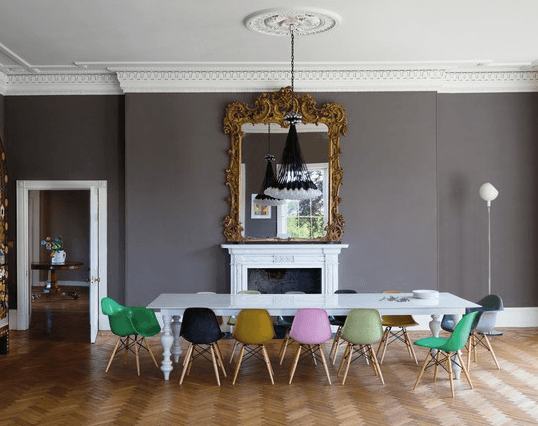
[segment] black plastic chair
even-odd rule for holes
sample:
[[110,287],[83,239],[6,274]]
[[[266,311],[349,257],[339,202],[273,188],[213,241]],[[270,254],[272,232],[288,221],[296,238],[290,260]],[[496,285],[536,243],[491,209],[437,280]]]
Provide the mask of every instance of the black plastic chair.
[[[329,321],[332,326],[338,326],[331,348],[329,355],[329,358],[334,366],[336,358],[340,345],[345,342],[341,338],[342,328],[346,320],[347,316],[329,316]],[[340,289],[335,291],[335,294],[356,294],[358,291],[351,289]]]
[[183,361],[183,369],[179,383],[181,385],[186,374],[189,375],[194,359],[201,356],[207,360],[210,360],[213,364],[218,385],[220,386],[220,380],[218,368],[220,367],[225,377],[227,376],[224,366],[222,354],[217,342],[225,335],[220,328],[216,315],[211,309],[205,308],[187,308],[184,313],[180,332],[180,336],[190,343]]

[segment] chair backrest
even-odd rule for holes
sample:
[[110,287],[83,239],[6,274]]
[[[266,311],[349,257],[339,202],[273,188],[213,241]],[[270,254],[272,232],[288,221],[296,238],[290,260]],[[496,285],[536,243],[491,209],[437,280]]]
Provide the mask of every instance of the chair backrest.
[[477,304],[481,305],[481,308],[469,308],[467,312],[472,312],[476,310],[481,311],[500,311],[504,310],[502,298],[498,295],[490,294],[479,300]]
[[342,329],[342,337],[346,340],[353,343],[358,344],[370,345],[375,342],[381,339],[383,332],[382,324],[379,312],[375,309],[352,309],[348,314],[344,325]]
[[261,292],[256,290],[241,290],[243,291],[239,291],[238,294],[261,294]]
[[135,330],[138,335],[145,337],[150,337],[155,335],[159,333],[161,329],[160,325],[153,310],[143,307],[128,307],[129,316],[131,323]]
[[233,338],[238,341],[247,344],[261,344],[274,338],[275,334],[273,325],[269,313],[263,309],[243,309],[239,314],[233,332]]
[[294,318],[290,332],[290,337],[299,342],[309,344],[319,344],[324,342],[331,338],[332,334],[330,323],[327,313],[324,309],[316,308],[304,308],[297,311]]
[[183,315],[180,334],[185,340],[195,344],[207,344],[212,343],[220,339],[223,335],[218,322],[216,315],[211,309],[202,307],[192,307],[185,310]]
[[130,315],[128,308],[118,303],[109,297],[106,297],[101,300],[101,307],[104,314],[108,316],[111,331],[118,336],[128,336],[137,333],[133,326],[129,317]]
[[451,335],[446,343],[439,349],[443,350],[447,352],[454,352],[460,350],[466,343],[468,339],[469,335],[471,331],[471,327],[475,319],[479,312],[473,312],[465,315],[462,318],[456,325]]
[[125,310],[127,308],[126,307],[120,304],[111,298],[110,297],[106,297],[101,300],[101,306],[103,314],[108,315],[113,315],[121,312]]

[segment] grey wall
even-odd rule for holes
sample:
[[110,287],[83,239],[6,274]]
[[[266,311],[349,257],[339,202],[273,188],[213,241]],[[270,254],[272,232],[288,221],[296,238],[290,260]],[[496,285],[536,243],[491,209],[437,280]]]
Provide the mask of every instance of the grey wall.
[[[341,210],[346,222],[343,242],[351,245],[341,254],[341,288],[354,288],[365,293],[393,289],[439,288],[475,300],[487,292],[487,221],[485,203],[478,196],[479,185],[490,180],[501,192],[492,209],[494,292],[502,295],[507,306],[538,306],[538,291],[533,263],[538,251],[538,239],[533,220],[536,216],[536,157],[538,94],[482,94],[388,93],[316,93],[318,105],[331,101],[344,104],[349,122],[348,135],[342,138],[344,181],[341,191]],[[209,94],[127,94],[123,106],[122,97],[21,97],[5,99],[6,143],[12,186],[15,179],[107,179],[109,183],[109,283],[112,296],[131,304],[146,304],[162,292],[229,291],[229,258],[222,248],[222,220],[228,212],[225,170],[229,164],[229,138],[221,132],[225,104],[242,100],[252,106],[256,94],[215,93]],[[123,178],[123,129],[125,129],[125,182]],[[125,254],[123,243],[123,207],[125,207]],[[126,260],[125,281],[122,274],[124,256]],[[10,219],[11,233],[15,228],[14,219]]]
[[[121,301],[124,297],[124,117],[124,98],[119,96],[28,96],[28,97],[5,97],[5,146],[10,178],[9,191],[11,195],[9,214],[10,230],[9,237],[11,241],[16,241],[15,185],[17,180],[108,180],[108,280],[109,294]],[[11,306],[16,306],[16,252],[11,250],[9,260],[10,273],[9,279]]]
[[492,277],[492,292],[500,294],[507,306],[538,306],[538,272],[535,266],[538,253],[538,229],[536,225],[538,214],[538,172],[536,167],[538,158],[538,93],[519,94],[477,94],[439,95],[438,104],[439,255],[440,289],[450,290],[474,300],[487,294],[488,269],[487,264],[487,204],[478,195],[479,187],[486,182],[492,183],[499,191],[499,197],[491,203]]

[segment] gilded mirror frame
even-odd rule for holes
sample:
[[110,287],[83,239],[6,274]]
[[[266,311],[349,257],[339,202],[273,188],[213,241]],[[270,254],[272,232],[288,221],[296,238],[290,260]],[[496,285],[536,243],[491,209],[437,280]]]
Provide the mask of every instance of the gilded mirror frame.
[[[256,98],[254,108],[250,108],[245,102],[230,103],[226,108],[223,124],[224,133],[230,135],[230,147],[228,151],[230,158],[230,164],[226,171],[226,185],[229,189],[230,193],[228,200],[230,207],[230,214],[223,220],[224,228],[223,233],[227,242],[261,242],[265,241],[302,242],[341,242],[344,231],[344,220],[339,211],[340,198],[339,193],[343,175],[343,170],[340,165],[340,155],[342,151],[340,145],[340,135],[347,135],[347,120],[344,107],[337,103],[327,103],[317,109],[316,102],[310,94],[303,94],[293,93],[290,87],[285,87],[276,92],[270,93],[263,93]],[[262,124],[275,123],[283,127],[289,127],[289,123],[284,120],[285,114],[291,111],[302,113],[303,124],[325,124],[327,128],[329,177],[328,212],[326,232],[323,237],[307,240],[290,238],[286,239],[274,238],[254,238],[242,236],[243,226],[240,222],[240,199],[242,195],[240,189],[242,156],[241,152],[242,140],[245,133],[243,129],[244,124]]]

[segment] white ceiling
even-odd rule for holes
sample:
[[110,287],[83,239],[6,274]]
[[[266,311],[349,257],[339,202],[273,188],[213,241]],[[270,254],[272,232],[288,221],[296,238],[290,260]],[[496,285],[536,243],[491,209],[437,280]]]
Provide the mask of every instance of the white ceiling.
[[[273,8],[282,8],[282,4],[258,0],[204,0],[195,2],[179,0],[20,0],[0,0],[0,70],[4,75],[96,71],[109,72],[110,68],[163,67],[201,68],[214,67],[286,67],[290,60],[290,41],[288,37],[263,35],[248,30],[242,21],[255,11]],[[327,9],[341,17],[341,22],[333,30],[321,34],[296,37],[296,68],[305,67],[414,68],[420,67],[496,69],[507,67],[520,70],[538,70],[538,0],[332,0],[310,0],[306,2],[287,2],[287,7],[301,9],[316,8]]]

